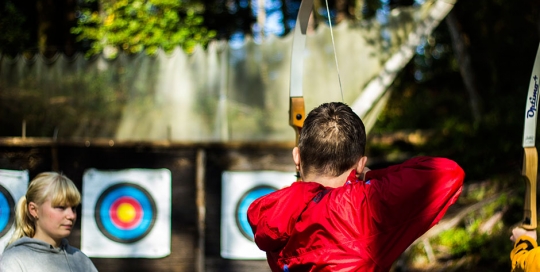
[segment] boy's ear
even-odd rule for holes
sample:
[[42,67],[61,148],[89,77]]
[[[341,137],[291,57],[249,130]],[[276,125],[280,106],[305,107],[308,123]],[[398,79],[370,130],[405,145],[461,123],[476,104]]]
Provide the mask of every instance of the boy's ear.
[[301,161],[300,156],[299,150],[298,147],[294,147],[292,151],[292,154],[293,160],[296,166],[299,166]]
[[367,162],[367,158],[366,156],[362,156],[359,160],[357,164],[356,171],[359,174],[363,172]]

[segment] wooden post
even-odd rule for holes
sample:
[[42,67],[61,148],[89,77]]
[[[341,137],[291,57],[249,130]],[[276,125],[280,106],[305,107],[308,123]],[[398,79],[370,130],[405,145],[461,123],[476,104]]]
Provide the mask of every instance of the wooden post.
[[51,167],[52,171],[59,172],[58,153],[58,147],[57,140],[58,128],[56,127],[52,138],[51,149],[52,163]]
[[23,120],[22,125],[22,139],[25,140],[26,138],[26,120]]
[[206,213],[205,200],[205,150],[201,148],[197,149],[196,162],[196,200],[198,215],[198,222],[197,226],[198,234],[198,243],[196,246],[196,272],[205,272],[205,217]]

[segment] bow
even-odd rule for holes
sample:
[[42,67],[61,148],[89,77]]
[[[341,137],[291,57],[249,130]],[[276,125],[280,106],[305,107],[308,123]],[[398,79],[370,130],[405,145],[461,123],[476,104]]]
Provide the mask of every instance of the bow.
[[[289,119],[289,123],[295,131],[296,135],[296,140],[295,145],[298,145],[298,142],[305,118],[305,105],[303,95],[303,88],[302,84],[303,76],[303,63],[304,51],[306,40],[306,35],[309,18],[313,7],[313,0],[303,0],[300,5],[300,6],[294,31],[291,60],[290,83],[290,96]],[[300,179],[300,173],[297,171],[297,179]]]
[[524,218],[521,226],[528,230],[535,230],[537,226],[536,199],[537,183],[538,155],[535,145],[535,140],[537,116],[538,99],[539,91],[540,61],[540,46],[539,46],[536,57],[529,85],[525,114],[525,120],[523,142],[524,154],[523,161],[522,174],[525,178],[526,184],[526,191],[524,207]]

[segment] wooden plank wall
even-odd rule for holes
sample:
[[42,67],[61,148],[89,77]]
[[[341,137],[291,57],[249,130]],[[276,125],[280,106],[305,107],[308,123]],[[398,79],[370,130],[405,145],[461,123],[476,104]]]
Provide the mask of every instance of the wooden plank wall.
[[[61,171],[73,180],[82,192],[82,178],[85,170],[91,168],[110,170],[132,168],[168,168],[172,174],[172,246],[170,255],[164,258],[155,259],[133,258],[92,258],[93,262],[101,272],[121,271],[125,272],[134,271],[140,272],[151,271],[219,271],[224,272],[269,271],[266,261],[228,260],[220,257],[221,187],[221,176],[224,171],[232,170],[239,171],[262,170],[294,171],[291,155],[292,144],[285,143],[253,144],[209,144],[135,143],[91,142],[87,141],[75,142],[57,142],[26,139],[22,141],[4,140],[0,139],[0,169],[29,170],[31,179],[40,172],[54,170]],[[197,204],[197,174],[203,178],[204,184],[199,184],[199,188],[204,187],[203,195],[199,195],[199,201],[204,200],[205,216],[199,222]],[[80,248],[80,217],[69,240],[73,246]],[[197,158],[202,162],[204,173],[197,173]],[[200,228],[204,228],[204,233],[198,233]]]

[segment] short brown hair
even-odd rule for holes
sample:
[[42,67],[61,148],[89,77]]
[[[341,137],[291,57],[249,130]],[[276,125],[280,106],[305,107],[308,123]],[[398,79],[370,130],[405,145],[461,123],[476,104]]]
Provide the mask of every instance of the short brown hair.
[[301,132],[298,146],[300,154],[302,167],[304,173],[312,172],[319,175],[334,176],[338,176],[355,165],[365,152],[366,138],[365,128],[363,123],[357,114],[353,112],[351,108],[345,104],[340,102],[332,102],[323,104],[311,111],[306,118]]

